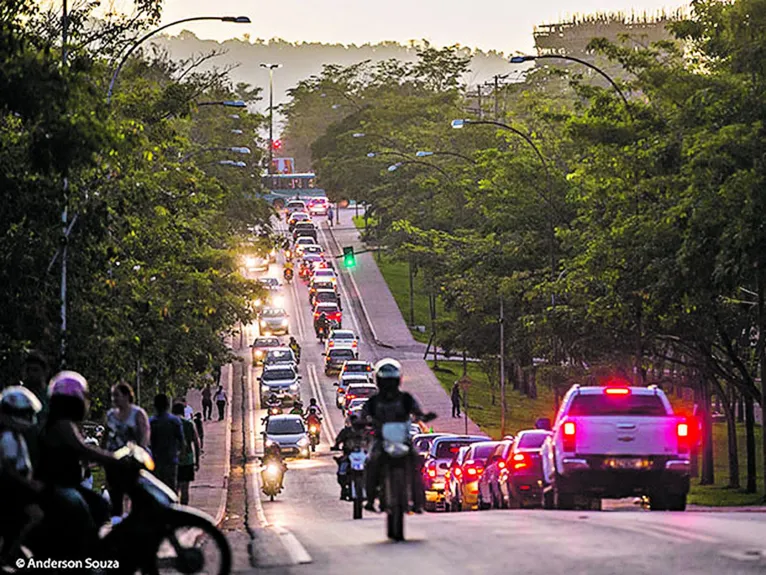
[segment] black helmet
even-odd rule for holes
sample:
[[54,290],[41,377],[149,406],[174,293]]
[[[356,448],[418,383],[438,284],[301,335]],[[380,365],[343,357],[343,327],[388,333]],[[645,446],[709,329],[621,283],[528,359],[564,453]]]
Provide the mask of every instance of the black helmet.
[[381,392],[391,391],[398,388],[401,383],[402,371],[401,365],[397,360],[390,358],[381,359],[375,366],[374,371],[377,386]]
[[317,401],[316,398],[312,397],[309,402],[310,406],[314,406],[317,405]]

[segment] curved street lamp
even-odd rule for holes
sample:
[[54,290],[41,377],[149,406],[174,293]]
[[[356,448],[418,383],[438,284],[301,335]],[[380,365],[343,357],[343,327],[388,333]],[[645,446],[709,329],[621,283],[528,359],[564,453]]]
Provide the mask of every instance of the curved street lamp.
[[605,72],[602,69],[591,63],[576,57],[566,55],[550,54],[538,55],[540,56],[524,55],[514,56],[509,59],[510,63],[514,64],[518,64],[541,59],[558,59],[572,61],[580,64],[596,72],[604,78],[618,94],[621,98],[624,104],[625,110],[633,121],[633,117],[629,102],[625,95],[613,79]]
[[198,107],[203,106],[219,106],[239,108],[246,108],[246,103],[242,100],[226,100],[224,101],[210,101],[200,102],[196,104]]
[[273,64],[261,63],[259,67],[268,70],[269,76],[269,129],[268,152],[268,162],[267,173],[272,174],[274,141],[273,138],[273,74],[274,70],[280,68],[282,64],[271,63]]
[[191,152],[182,157],[179,162],[182,163],[186,161],[193,156],[208,152],[215,151],[227,151],[235,153],[243,154],[247,155],[251,154],[250,148],[246,147],[210,147]]
[[223,22],[238,23],[251,23],[250,17],[245,16],[196,16],[182,19],[169,23],[147,33],[133,44],[122,57],[112,76],[107,93],[107,104],[110,104],[115,83],[120,72],[126,61],[141,44],[158,33],[170,27],[180,24],[193,21],[205,21],[214,20]]
[[416,157],[420,158],[434,156],[447,156],[456,157],[462,159],[468,163],[475,164],[476,162],[475,160],[465,155],[459,153],[448,151],[426,151],[422,150],[415,153]]
[[380,152],[368,152],[367,155],[368,158],[374,158],[388,155],[393,156],[401,157],[407,159],[411,157],[407,154],[402,152],[396,151],[382,151]]

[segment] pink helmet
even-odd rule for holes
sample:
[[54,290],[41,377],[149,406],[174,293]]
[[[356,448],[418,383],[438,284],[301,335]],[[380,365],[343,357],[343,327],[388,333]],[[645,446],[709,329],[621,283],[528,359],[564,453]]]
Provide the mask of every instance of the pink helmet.
[[84,402],[88,396],[88,384],[86,379],[80,373],[73,371],[61,371],[54,376],[49,383],[48,392],[48,397],[61,396],[65,396],[78,398]]

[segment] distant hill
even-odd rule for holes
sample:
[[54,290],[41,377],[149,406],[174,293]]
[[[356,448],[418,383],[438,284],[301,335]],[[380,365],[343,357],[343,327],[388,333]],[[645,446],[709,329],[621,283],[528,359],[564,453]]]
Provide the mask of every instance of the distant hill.
[[[191,32],[184,30],[178,36],[161,38],[155,43],[167,49],[172,58],[179,59],[224,49],[227,53],[208,62],[206,69],[228,65],[240,65],[230,73],[235,83],[242,82],[266,88],[268,84],[268,72],[259,67],[260,63],[278,63],[284,66],[274,73],[275,103],[286,101],[285,92],[299,81],[322,71],[323,64],[349,65],[369,59],[375,62],[393,58],[405,61],[415,60],[415,45],[406,46],[393,42],[376,44],[354,45],[311,43],[291,43],[277,38],[269,41],[247,38],[233,39],[220,43],[216,41],[199,39]],[[517,68],[508,64],[507,57],[498,52],[484,52],[465,48],[473,56],[472,73],[465,80],[470,86],[485,81],[494,75],[508,73]]]

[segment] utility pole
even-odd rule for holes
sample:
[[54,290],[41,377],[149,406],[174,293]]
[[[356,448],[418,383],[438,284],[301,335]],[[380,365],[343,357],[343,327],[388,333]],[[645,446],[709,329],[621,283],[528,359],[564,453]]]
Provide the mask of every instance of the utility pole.
[[[67,326],[67,268],[68,236],[67,232],[68,224],[68,193],[69,189],[68,176],[68,171],[66,167],[63,176],[62,188],[63,192],[63,205],[61,217],[62,226],[61,267],[60,290],[60,320],[61,324],[60,355],[60,363],[62,370],[66,364],[66,354],[67,342],[66,338]],[[62,68],[66,67],[68,63],[68,52],[67,48],[68,40],[68,11],[67,0],[63,0],[62,5]]]
[[273,132],[273,70],[282,66],[279,64],[269,64],[261,63],[260,67],[269,70],[269,128],[268,151],[268,164],[267,173],[271,174],[273,170],[272,163],[273,165],[273,151],[274,147]]
[[506,405],[505,382],[504,348],[504,310],[503,299],[501,295],[500,304],[500,316],[499,320],[500,328],[500,374],[501,410],[501,437],[505,437],[506,433]]

